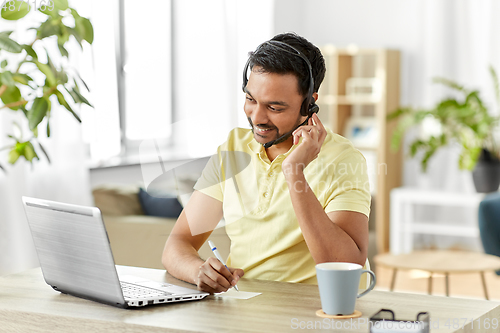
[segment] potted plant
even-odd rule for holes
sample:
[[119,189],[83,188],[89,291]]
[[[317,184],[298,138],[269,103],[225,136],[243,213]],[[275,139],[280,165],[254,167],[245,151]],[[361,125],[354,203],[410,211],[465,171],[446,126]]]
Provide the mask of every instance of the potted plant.
[[[34,11],[38,11],[46,15],[46,19],[42,22],[31,27],[35,32],[31,41],[27,43],[20,43],[11,37],[12,31],[0,31],[0,111],[9,110],[16,112],[22,112],[23,123],[13,123],[13,132],[8,134],[11,143],[0,149],[8,151],[8,162],[14,164],[22,157],[31,163],[35,159],[39,159],[40,153],[44,154],[50,163],[50,158],[39,140],[39,125],[45,120],[44,127],[47,137],[50,137],[50,119],[54,104],[60,105],[73,115],[77,121],[82,122],[72,106],[71,100],[76,104],[85,104],[92,106],[83,95],[80,86],[89,91],[87,86],[76,70],[64,67],[65,61],[61,61],[62,65],[56,67],[46,48],[50,45],[56,46],[62,58],[68,58],[70,54],[65,47],[70,38],[74,38],[83,49],[82,43],[92,44],[94,36],[93,27],[88,19],[80,16],[74,8],[70,8],[67,0],[57,0],[35,1],[33,7],[31,1],[5,1],[2,6],[0,20],[19,20]],[[23,135],[22,128],[29,128],[29,135]],[[42,81],[33,79],[42,77]],[[6,170],[0,163],[0,169]]]
[[[432,135],[427,138],[416,138],[410,145],[410,156],[414,157],[417,153],[422,152],[421,166],[425,173],[429,160],[439,148],[452,144],[459,144],[461,148],[458,165],[461,170],[473,170],[473,179],[477,192],[488,192],[497,191],[500,183],[500,150],[494,136],[494,131],[497,127],[499,118],[491,115],[480,97],[479,91],[467,89],[463,86],[453,81],[442,78],[435,78],[434,82],[445,85],[455,91],[458,97],[449,97],[439,102],[432,109],[425,109],[401,108],[388,115],[388,121],[398,119],[399,121],[391,141],[392,150],[398,150],[405,133],[409,128],[419,125],[426,119],[430,118],[434,119],[440,124],[441,130],[439,135]],[[500,93],[498,77],[494,69],[491,65],[489,70],[493,80],[497,104],[500,105]]]

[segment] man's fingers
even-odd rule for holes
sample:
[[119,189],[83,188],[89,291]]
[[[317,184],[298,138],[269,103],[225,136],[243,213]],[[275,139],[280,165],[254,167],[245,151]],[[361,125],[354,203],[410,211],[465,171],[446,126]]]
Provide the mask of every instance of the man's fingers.
[[232,285],[236,285],[236,284],[239,280],[244,274],[244,271],[242,269],[238,269],[232,268],[230,267],[229,269],[231,272],[234,278]]
[[316,113],[314,115],[313,113],[312,119],[314,120],[315,126],[319,127],[320,129],[325,130],[325,129],[321,121]]
[[207,277],[216,283],[217,285],[222,287],[228,289],[231,287],[231,283],[233,279],[231,275],[231,282],[224,276],[219,273],[221,272],[212,269],[211,270],[207,270],[205,273]]
[[304,140],[312,139],[310,131],[305,130],[303,131],[302,132],[302,137],[304,137]]
[[215,289],[204,281],[200,281],[200,282],[197,287],[198,290],[212,294],[220,292],[222,292]]
[[[220,263],[221,262],[214,258],[209,258],[204,264],[200,266],[198,277],[198,284],[199,288],[202,283],[219,292],[226,291],[231,287],[231,284],[234,279],[232,275],[225,266]],[[229,276],[231,280],[229,280],[220,272],[223,272]]]
[[210,259],[206,261],[214,268],[214,270],[220,274],[231,284],[234,278],[233,276],[226,266],[224,265],[218,260],[214,258],[208,258]]
[[239,278],[243,277],[244,273],[244,271],[242,269],[229,267],[230,272],[236,277],[237,276]]

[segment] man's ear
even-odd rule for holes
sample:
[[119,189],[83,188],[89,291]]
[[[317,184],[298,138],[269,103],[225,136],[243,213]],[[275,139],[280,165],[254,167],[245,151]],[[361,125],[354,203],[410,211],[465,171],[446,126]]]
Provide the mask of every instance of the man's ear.
[[317,101],[318,97],[318,93],[316,92],[315,91],[312,95],[312,96],[314,99],[314,101]]

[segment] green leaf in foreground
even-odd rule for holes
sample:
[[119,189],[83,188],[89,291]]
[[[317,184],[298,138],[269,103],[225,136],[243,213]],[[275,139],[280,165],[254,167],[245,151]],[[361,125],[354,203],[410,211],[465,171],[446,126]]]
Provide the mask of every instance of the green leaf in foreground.
[[43,97],[40,97],[35,99],[32,106],[30,111],[28,112],[29,128],[33,131],[43,119],[49,109],[49,103],[50,103],[48,99]]
[[[9,86],[1,96],[0,98],[5,105],[12,103],[14,103],[22,100],[21,93],[18,87],[14,86]],[[15,107],[10,107],[11,110],[18,110],[19,106]]]
[[21,53],[23,48],[15,41],[9,38],[9,34],[4,33],[0,33],[0,50],[4,50],[13,53]]
[[1,17],[7,20],[17,20],[24,17],[29,13],[30,9],[30,5],[26,1],[14,0],[9,0],[11,1],[6,1],[1,10]]

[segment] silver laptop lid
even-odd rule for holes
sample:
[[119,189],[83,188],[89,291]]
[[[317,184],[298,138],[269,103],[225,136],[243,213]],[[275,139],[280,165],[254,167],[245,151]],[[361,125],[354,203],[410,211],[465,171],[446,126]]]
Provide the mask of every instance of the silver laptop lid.
[[62,203],[27,197],[22,197],[28,221],[45,281],[55,289],[61,292],[118,306],[126,306],[117,273],[107,235],[99,209]]

